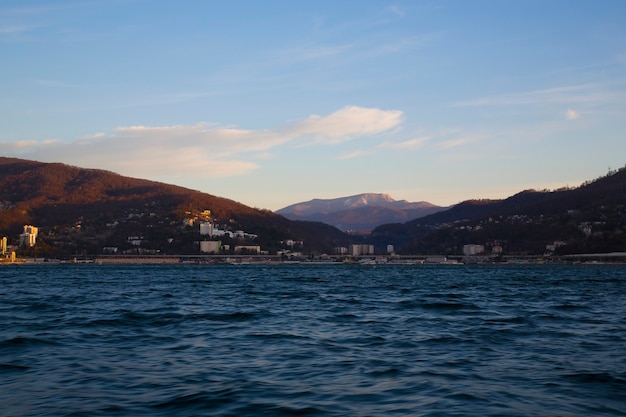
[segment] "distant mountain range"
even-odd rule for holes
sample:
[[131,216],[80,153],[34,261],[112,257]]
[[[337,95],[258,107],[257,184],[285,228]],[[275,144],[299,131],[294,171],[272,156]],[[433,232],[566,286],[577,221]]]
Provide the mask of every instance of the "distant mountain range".
[[[249,207],[232,200],[168,184],[126,177],[108,171],[80,168],[58,163],[47,163],[0,157],[0,237],[7,236],[10,244],[15,244],[24,225],[31,224],[41,229],[36,245],[29,253],[34,256],[68,256],[101,254],[104,247],[114,247],[125,253],[197,254],[202,239],[198,227],[184,226],[187,219],[201,220],[209,209],[211,219],[218,227],[257,236],[251,243],[225,237],[224,245],[258,245],[271,254],[290,247],[308,255],[331,253],[335,247],[344,247],[354,243],[372,244],[380,254],[391,244],[399,254],[462,254],[464,244],[483,245],[488,253],[523,254],[534,255],[548,253],[562,254],[604,252],[626,252],[626,167],[576,187],[553,190],[526,190],[503,200],[469,200],[448,208],[422,202],[396,201],[384,194],[364,194],[329,200],[318,199],[292,205],[274,213]],[[332,225],[348,230],[373,230],[368,236],[355,236],[344,233]]]
[[626,166],[594,180],[585,182],[579,187],[554,190],[526,190],[502,200],[468,200],[440,212],[403,223],[382,225],[373,230],[368,239],[380,247],[392,243],[404,253],[417,253],[460,254],[464,244],[482,244],[490,251],[493,247],[501,247],[506,253],[529,254],[534,255],[552,251],[557,254],[617,252],[626,252]]
[[351,196],[332,199],[316,199],[291,205],[274,212],[293,220],[299,220],[323,222],[344,231],[368,233],[374,228],[383,224],[405,222],[447,209],[427,202],[409,202],[405,200],[396,200],[386,194],[365,193]]

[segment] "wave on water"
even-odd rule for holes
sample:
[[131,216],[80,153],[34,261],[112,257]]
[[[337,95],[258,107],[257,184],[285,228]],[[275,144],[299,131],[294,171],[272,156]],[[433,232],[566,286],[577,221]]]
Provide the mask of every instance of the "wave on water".
[[323,416],[525,416],[532,415],[579,416],[626,416],[624,397],[626,386],[626,272],[620,267],[530,266],[478,266],[436,267],[389,265],[372,268],[363,267],[286,265],[279,267],[253,266],[84,266],[56,267],[24,266],[20,275],[0,268],[0,397],[0,414],[10,416],[287,416],[300,415]]

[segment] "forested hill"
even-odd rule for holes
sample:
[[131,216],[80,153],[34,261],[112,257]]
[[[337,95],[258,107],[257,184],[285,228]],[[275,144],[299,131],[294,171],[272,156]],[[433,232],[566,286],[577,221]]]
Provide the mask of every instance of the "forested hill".
[[0,228],[7,228],[8,223],[20,223],[37,221],[47,225],[67,222],[67,210],[72,211],[77,208],[84,210],[86,215],[92,214],[91,209],[100,210],[104,207],[119,208],[131,207],[140,202],[157,204],[164,209],[183,211],[192,208],[210,207],[215,216],[253,214],[255,210],[237,202],[177,186],[140,179],[126,177],[108,171],[80,168],[59,163],[47,163],[0,157],[0,174],[2,178],[0,185],[0,201],[13,206],[12,215],[20,218],[2,216]]
[[[65,234],[68,230],[79,231],[86,241],[96,241],[103,244],[114,244],[106,239],[120,239],[124,235],[133,234],[154,235],[156,239],[174,234],[184,218],[209,209],[212,219],[217,223],[258,235],[261,244],[273,249],[282,240],[291,239],[304,241],[309,250],[331,251],[333,245],[346,244],[349,237],[332,227],[318,223],[290,221],[267,210],[259,210],[228,199],[177,186],[141,179],[125,177],[108,171],[75,167],[59,163],[45,163],[12,158],[0,157],[0,234],[10,236],[20,234],[23,224],[32,224],[52,233]],[[116,225],[115,231],[110,228],[112,224]]]
[[[182,227],[184,220],[191,218],[202,220],[205,210],[210,210],[210,219],[219,227],[259,236],[252,242],[226,242],[232,245],[253,243],[272,253],[284,248],[286,241],[294,242],[305,253],[330,253],[334,247],[356,243],[353,238],[331,226],[316,222],[292,221],[269,211],[252,208],[232,200],[168,184],[126,177],[108,171],[80,168],[57,163],[47,163],[0,157],[0,236],[7,236],[14,245],[24,224],[39,226],[38,253],[69,255],[74,253],[95,254],[110,246],[125,250],[135,250],[128,237],[139,237],[142,243],[141,249],[153,253],[198,253],[199,228]],[[464,244],[484,244],[487,251],[500,246],[506,254],[542,254],[551,243],[557,254],[620,251],[626,251],[626,169],[621,169],[577,187],[548,191],[527,190],[502,200],[469,200],[443,211],[405,223],[389,224],[376,228],[369,238],[380,253],[391,243],[399,253],[416,254],[460,254]]]
[[625,229],[626,223],[626,167],[595,180],[586,182],[579,187],[554,190],[527,190],[502,200],[468,200],[449,209],[402,224],[389,224],[378,227],[372,233],[372,239],[381,245],[385,242],[394,243],[408,252],[440,252],[458,253],[464,244],[502,242],[510,251],[537,254],[545,250],[547,244],[557,241],[564,244],[559,248],[560,253],[599,251],[626,251]]
[[574,210],[589,210],[608,205],[626,205],[626,169],[621,169],[599,179],[587,182],[576,188],[564,188],[552,191],[546,190],[526,190],[502,200],[469,200],[454,206],[448,210],[418,219],[406,224],[432,224],[462,220],[473,220],[483,218],[487,216],[502,216],[519,214],[532,215],[552,215]]

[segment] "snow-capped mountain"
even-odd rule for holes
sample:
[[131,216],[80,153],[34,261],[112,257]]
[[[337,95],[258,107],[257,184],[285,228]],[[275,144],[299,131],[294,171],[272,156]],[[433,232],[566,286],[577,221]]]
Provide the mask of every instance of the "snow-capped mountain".
[[332,225],[342,230],[366,232],[381,224],[400,222],[404,222],[446,209],[446,207],[437,206],[428,202],[409,202],[405,200],[395,200],[388,194],[365,193],[352,196],[330,199],[316,199],[291,205],[276,211],[276,213],[293,220],[317,221]]

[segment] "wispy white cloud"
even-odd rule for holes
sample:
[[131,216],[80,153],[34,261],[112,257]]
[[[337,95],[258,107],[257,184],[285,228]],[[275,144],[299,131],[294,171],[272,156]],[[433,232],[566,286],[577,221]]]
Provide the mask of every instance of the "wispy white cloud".
[[62,10],[66,10],[71,7],[69,3],[64,4],[63,2],[56,2],[55,4],[49,3],[44,4],[26,5],[22,5],[14,7],[7,7],[1,9],[4,15],[11,16],[11,17],[24,16],[41,15],[48,14],[55,11]]
[[459,129],[444,129],[442,130],[435,130],[427,135],[423,135],[407,140],[399,141],[387,140],[369,148],[352,150],[341,155],[337,158],[343,160],[372,155],[376,155],[382,152],[419,153],[424,155],[439,156],[450,156],[454,153],[458,153],[454,149],[469,145],[476,145],[486,140],[486,136],[481,134],[465,132]]
[[568,109],[565,114],[566,118],[569,120],[574,120],[580,118],[580,113],[572,109]]
[[441,141],[437,146],[441,149],[447,150],[461,146],[479,141],[479,139],[474,137],[458,137],[460,138],[449,139]]
[[43,148],[45,147],[54,146],[62,142],[57,139],[51,139],[43,141],[27,140],[22,140],[11,142],[4,143],[0,143],[1,147],[5,153],[17,153],[28,152],[33,149]]
[[[27,2],[35,4],[21,4],[16,6],[10,5],[5,7],[0,3],[0,42],[30,42],[49,41],[54,38],[58,39],[85,40],[93,35],[88,35],[84,32],[76,32],[76,16],[81,13],[85,16],[89,16],[98,9],[108,9],[129,2],[129,0],[101,0],[61,1],[51,2]],[[72,38],[67,36],[73,34]]]
[[461,101],[454,104],[457,107],[476,107],[499,106],[532,105],[544,103],[555,103],[562,104],[572,103],[591,104],[605,102],[617,99],[621,96],[615,92],[596,84],[583,84],[530,91],[520,93],[491,96],[471,100]]
[[351,159],[355,158],[368,155],[372,153],[371,151],[363,150],[355,150],[339,155],[336,159],[343,160]]
[[33,39],[33,34],[37,32],[41,28],[34,25],[8,25],[2,26],[0,22],[0,42],[6,43],[21,42],[28,41]]
[[268,151],[264,152],[262,152],[254,154],[253,157],[258,160],[266,160],[275,159],[276,157],[277,156],[273,153]]
[[135,0],[83,0],[79,1],[66,1],[44,2],[37,4],[22,4],[15,6],[0,7],[3,16],[8,16],[12,18],[22,17],[41,16],[47,17],[55,13],[61,13],[66,14],[74,10],[79,10],[92,9],[96,7],[110,7],[134,1]]
[[342,154],[336,159],[344,160],[367,156],[383,151],[399,151],[403,152],[410,151],[416,151],[424,148],[427,143],[430,139],[430,137],[420,137],[400,142],[395,142],[388,140],[368,149],[364,149],[352,150]]
[[0,34],[21,34],[33,29],[33,27],[29,26],[10,25],[12,26],[0,26]]
[[108,169],[128,175],[145,177],[168,178],[191,176],[198,178],[211,178],[246,174],[260,167],[259,163],[274,148],[302,138],[311,144],[324,145],[334,144],[357,137],[374,135],[397,127],[403,120],[403,112],[348,106],[326,116],[312,116],[283,128],[271,130],[247,130],[205,123],[191,125],[153,126],[120,126],[110,134],[100,133],[82,136],[71,142],[63,142],[56,140],[43,142],[25,141],[0,144],[6,153],[43,161],[60,161],[88,167]]
[[388,6],[388,10],[395,15],[401,17],[405,17],[406,15],[406,11],[402,8],[400,6],[394,5],[389,7]]
[[475,132],[468,132],[458,128],[456,129],[444,129],[434,130],[430,132],[411,139],[398,141],[390,139],[368,148],[352,150],[341,155],[337,158],[342,160],[379,154],[381,152],[390,152],[411,153],[434,156],[439,156],[452,157],[456,154],[466,154],[466,148],[459,152],[456,148],[461,148],[470,145],[477,145],[486,140],[488,135]]
[[275,57],[280,61],[296,62],[301,61],[313,61],[315,60],[331,58],[346,52],[353,46],[346,44],[344,45],[321,46],[319,45],[308,45],[297,47],[295,47],[279,51],[275,53]]
[[82,136],[77,139],[77,142],[84,142],[91,141],[95,139],[105,138],[107,135],[103,132],[99,132],[97,133],[85,135]]
[[485,140],[484,135],[464,131],[460,129],[443,129],[439,130],[434,130],[427,135],[423,135],[409,140],[398,142],[386,141],[377,146],[377,149],[383,150],[385,149],[398,151],[402,152],[417,151],[431,152],[436,151],[448,151],[458,147],[472,144],[476,144]]
[[76,87],[77,85],[78,84],[70,83],[65,81],[48,79],[37,79],[33,80],[35,84],[46,87],[60,88],[71,87]]
[[366,54],[366,56],[375,56],[393,53],[398,53],[413,50],[424,48],[434,44],[442,39],[444,35],[443,32],[433,32],[414,36],[395,39],[386,41]]
[[296,123],[285,131],[289,136],[300,137],[304,136],[313,138],[313,143],[337,144],[357,137],[377,134],[389,130],[398,126],[402,123],[404,116],[403,112],[398,110],[382,110],[374,108],[366,108],[354,106],[347,106],[325,117],[313,115],[300,122]]
[[400,142],[394,142],[388,141],[384,142],[377,147],[380,149],[405,150],[417,150],[423,148],[426,144],[431,138],[430,136],[424,136]]

